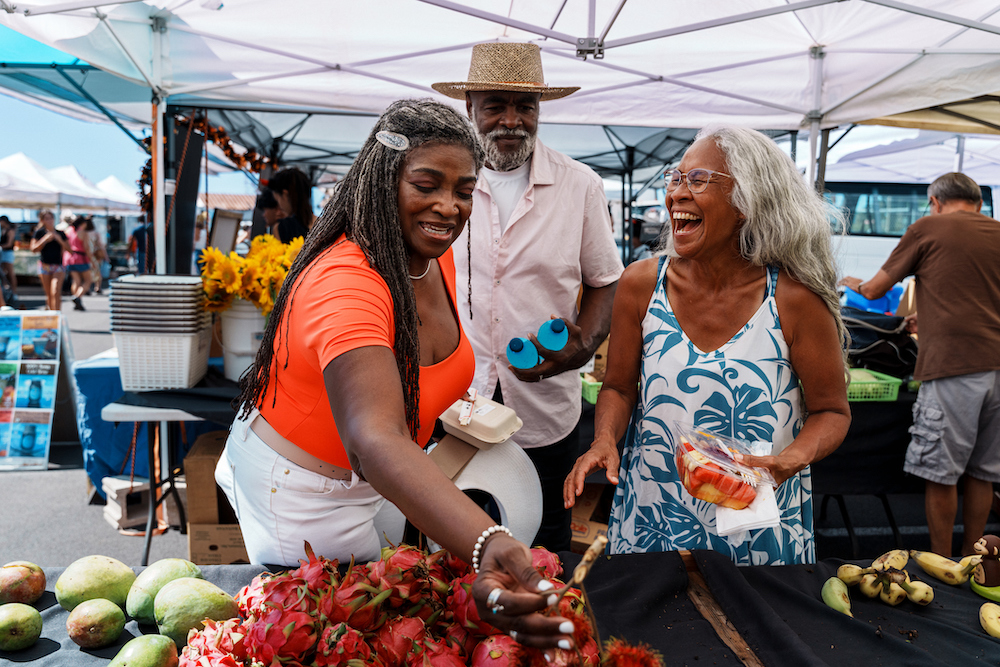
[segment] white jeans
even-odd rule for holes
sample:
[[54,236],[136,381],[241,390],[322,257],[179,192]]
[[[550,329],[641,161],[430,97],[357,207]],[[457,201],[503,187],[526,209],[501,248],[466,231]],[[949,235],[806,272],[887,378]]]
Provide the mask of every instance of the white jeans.
[[254,433],[250,425],[260,412],[253,410],[246,419],[235,419],[215,473],[216,481],[225,493],[238,518],[250,561],[255,564],[294,566],[305,557],[304,542],[308,541],[316,554],[347,563],[353,555],[358,563],[380,558],[380,541],[372,520],[386,500],[354,472],[350,482],[331,479],[305,469],[278,454]]

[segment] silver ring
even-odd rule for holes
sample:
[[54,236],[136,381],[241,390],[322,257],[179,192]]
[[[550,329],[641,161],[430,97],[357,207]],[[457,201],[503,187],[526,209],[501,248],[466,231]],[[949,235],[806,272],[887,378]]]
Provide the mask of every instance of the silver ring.
[[504,611],[505,607],[503,606],[505,605],[497,604],[491,607],[490,608],[492,613],[495,614]]
[[509,636],[516,642],[518,642],[518,634],[516,630],[512,630],[509,632]]
[[503,591],[500,587],[495,587],[489,594],[487,598],[486,603],[488,607],[492,608],[496,607],[498,602],[499,598]]

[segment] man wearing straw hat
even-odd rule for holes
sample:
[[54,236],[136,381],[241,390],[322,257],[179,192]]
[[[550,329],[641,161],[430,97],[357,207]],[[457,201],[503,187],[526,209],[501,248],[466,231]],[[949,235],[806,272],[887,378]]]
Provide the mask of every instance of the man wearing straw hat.
[[[474,191],[473,210],[465,235],[453,244],[459,293],[472,307],[458,309],[477,360],[473,387],[514,409],[525,425],[515,438],[533,461],[543,488],[543,519],[534,543],[555,551],[570,549],[570,511],[563,508],[562,485],[578,454],[582,388],[579,371],[609,333],[614,292],[623,268],[614,239],[602,180],[588,167],[544,146],[536,137],[540,102],[566,97],[579,87],[550,87],[544,83],[539,46],[520,43],[489,43],[474,45],[468,81],[432,84],[435,91],[464,101],[486,151],[487,161]],[[531,337],[551,316],[564,319],[570,336],[559,352],[536,346],[543,361],[532,368],[521,370],[510,367],[504,351],[514,337]]]

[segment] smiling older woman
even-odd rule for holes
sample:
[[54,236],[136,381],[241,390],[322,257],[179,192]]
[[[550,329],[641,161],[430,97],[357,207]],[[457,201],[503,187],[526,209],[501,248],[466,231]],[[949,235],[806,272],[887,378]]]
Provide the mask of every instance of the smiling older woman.
[[[668,178],[666,204],[672,218],[664,256],[632,263],[623,274],[615,301],[606,378],[596,406],[595,440],[567,478],[563,497],[571,507],[592,470],[606,468],[608,480],[617,486],[609,530],[610,547],[616,553],[686,549],[711,549],[724,552],[740,565],[814,562],[810,465],[838,448],[851,424],[844,373],[843,336],[829,236],[831,208],[805,184],[792,161],[766,136],[745,128],[722,126],[704,129]],[[675,467],[672,425],[676,420],[724,435],[772,444],[769,456],[747,457],[749,465],[768,467],[779,484],[775,494],[782,519],[779,527],[753,530],[741,539],[718,536],[715,505],[694,498],[684,490]],[[620,461],[616,444],[629,428]]]

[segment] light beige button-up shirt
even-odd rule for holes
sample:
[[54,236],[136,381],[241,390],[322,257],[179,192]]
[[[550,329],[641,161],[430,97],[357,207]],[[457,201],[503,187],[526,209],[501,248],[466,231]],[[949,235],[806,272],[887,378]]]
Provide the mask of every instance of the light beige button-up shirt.
[[[499,378],[505,404],[514,410],[525,424],[512,439],[527,449],[556,443],[570,433],[581,416],[581,382],[579,372],[569,371],[537,383],[523,383],[510,372],[505,354],[509,339],[537,332],[540,325],[554,315],[575,323],[578,315],[576,304],[582,284],[597,288],[617,282],[624,268],[614,240],[608,206],[600,177],[588,167],[537,142],[532,160],[529,184],[503,232],[485,177],[478,180],[471,219],[461,237],[452,244],[456,263],[457,305],[461,322],[476,354],[476,371],[473,386],[483,395],[492,396]],[[468,308],[469,255],[466,234],[471,234],[472,278],[472,320]]]

